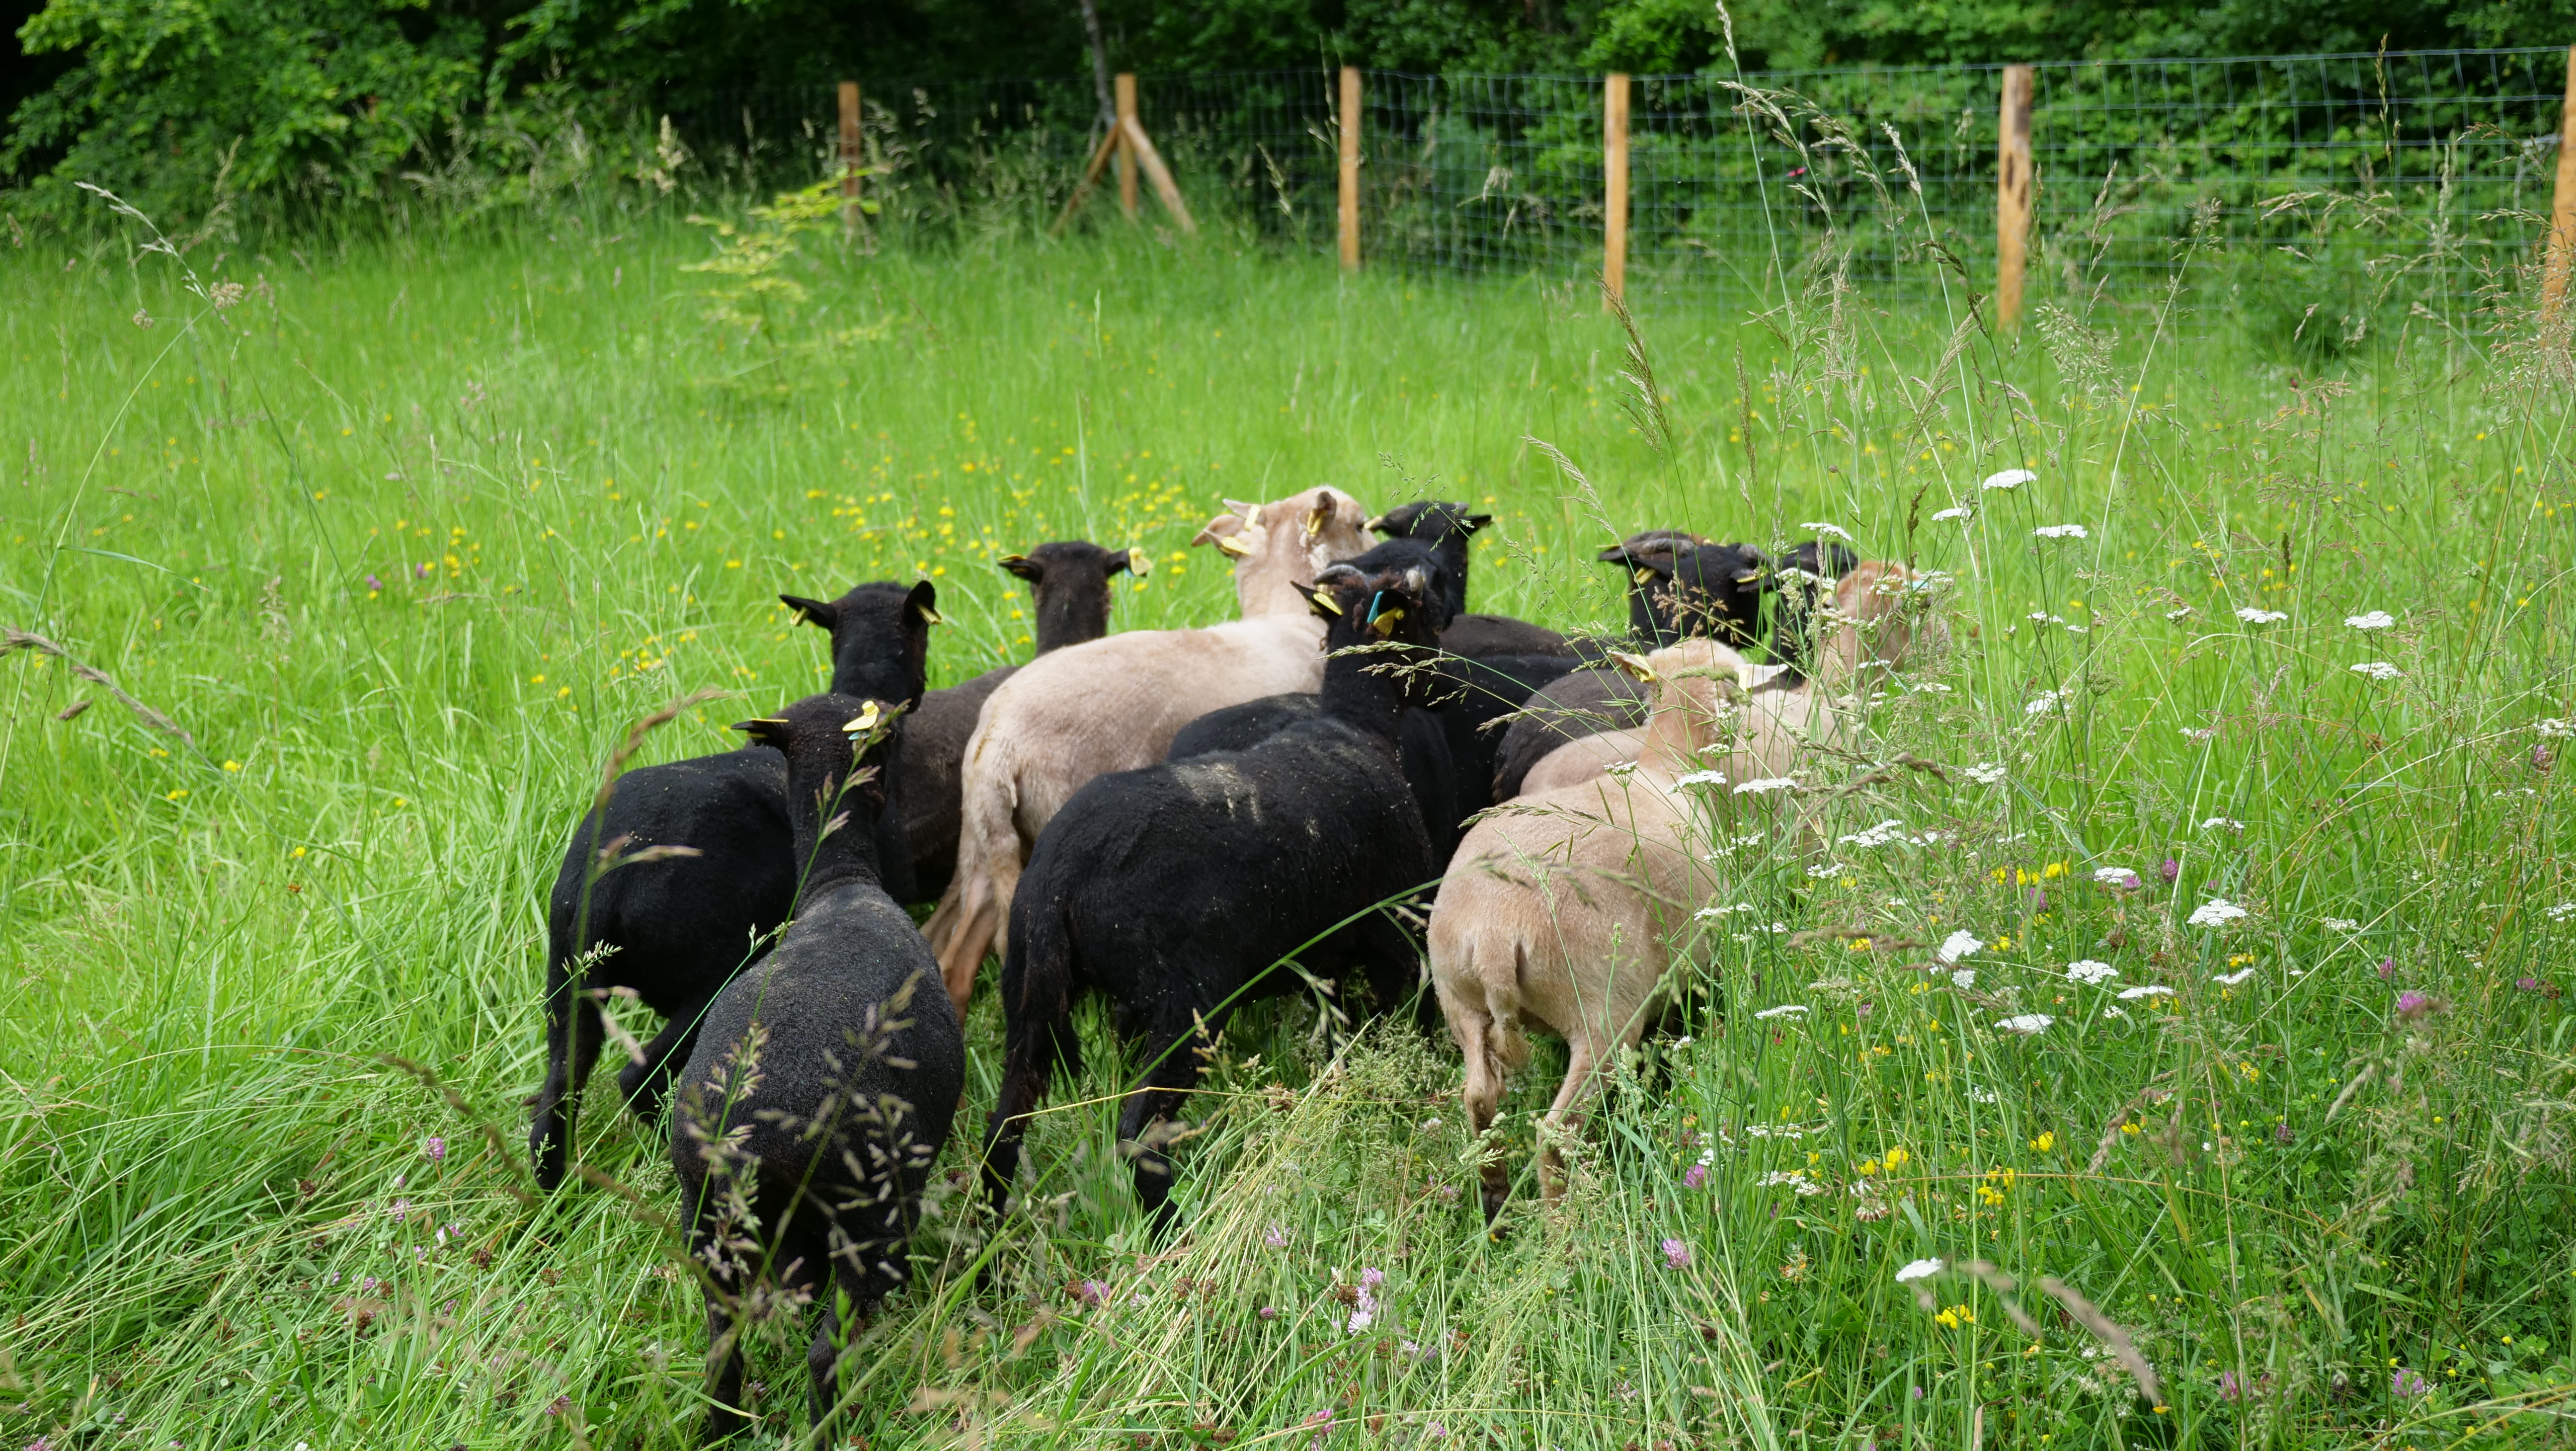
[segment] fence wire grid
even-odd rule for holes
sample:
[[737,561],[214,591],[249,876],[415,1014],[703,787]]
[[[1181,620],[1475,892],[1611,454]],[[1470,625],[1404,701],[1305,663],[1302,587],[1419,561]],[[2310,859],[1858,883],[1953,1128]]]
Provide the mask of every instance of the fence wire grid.
[[[2236,292],[2284,286],[2353,308],[2401,306],[2455,319],[2527,260],[2547,221],[2566,86],[2567,50],[2555,48],[2039,64],[2035,67],[2030,295],[2144,301],[2188,254]],[[1667,300],[1760,304],[1834,270],[1873,300],[1897,305],[1990,286],[1995,247],[2000,65],[1632,77],[1629,295],[1643,307]],[[1603,77],[1367,72],[1362,73],[1362,247],[1365,265],[1426,274],[1581,282],[1602,265]],[[881,232],[980,239],[1043,230],[1062,206],[1101,131],[1087,78],[911,85],[863,80],[866,143]],[[1330,249],[1337,227],[1338,74],[1323,69],[1139,78],[1140,116],[1202,220],[1229,219],[1289,247]],[[836,97],[819,88],[711,97],[673,119],[702,165],[752,181],[832,163]],[[1084,225],[1116,224],[1115,188],[1087,204]],[[1147,190],[1139,219],[1163,221]]]

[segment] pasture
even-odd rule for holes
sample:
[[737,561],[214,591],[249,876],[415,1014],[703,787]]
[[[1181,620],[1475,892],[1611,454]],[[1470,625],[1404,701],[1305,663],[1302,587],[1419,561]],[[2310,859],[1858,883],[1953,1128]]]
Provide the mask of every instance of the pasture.
[[[1432,496],[1488,508],[1470,606],[1610,635],[1626,581],[1593,551],[1652,525],[1771,545],[1845,528],[1863,553],[1944,572],[1955,648],[1880,698],[1863,748],[1814,761],[1797,799],[1816,837],[1717,842],[1731,889],[1696,945],[1722,1006],[1619,1072],[1583,1134],[1567,1201],[1541,1207],[1526,1167],[1556,1048],[1515,1081],[1500,1141],[1519,1185],[1500,1241],[1484,1233],[1454,1046],[1386,1019],[1337,1044],[1304,998],[1247,1013],[1211,1065],[1177,1169],[1182,1234],[1149,1237],[1113,1139],[1121,1072],[1096,1012],[1083,1084],[1058,1089],[1030,1137],[1027,1207],[999,1222],[972,1207],[973,1134],[950,1143],[905,1291],[854,1343],[846,1394],[873,1446],[1467,1445],[1503,1448],[2561,1445],[2576,1374],[2566,813],[2554,801],[2571,702],[2569,374],[2519,316],[2419,316],[2330,355],[2282,350],[2188,268],[2156,296],[2052,302],[2015,336],[1821,293],[1759,319],[1647,308],[1648,404],[1623,330],[1583,288],[1354,277],[1218,236],[863,258],[811,239],[791,274],[808,295],[751,330],[707,315],[704,236],[663,219],[565,219],[558,225],[253,254],[142,254],[139,228],[0,252],[0,612],[156,712],[34,645],[0,662],[0,1435],[11,1447],[659,1447],[694,1443],[701,1307],[666,1225],[674,1197],[661,1141],[595,1087],[579,1150],[597,1177],[540,1200],[526,1186],[524,1100],[541,1073],[542,896],[570,825],[633,722],[681,695],[725,689],[647,736],[638,763],[727,748],[726,725],[818,688],[826,653],[775,598],[927,576],[940,589],[933,685],[1027,656],[1027,591],[991,560],[1055,538],[1150,551],[1154,573],[1119,585],[1113,630],[1229,618],[1225,560],[1187,541],[1222,505],[1332,483],[1377,509]],[[760,1435],[793,1445],[805,1427],[797,1335],[756,1349]],[[1000,1015],[987,988],[968,1017],[967,1117],[991,1107]]]

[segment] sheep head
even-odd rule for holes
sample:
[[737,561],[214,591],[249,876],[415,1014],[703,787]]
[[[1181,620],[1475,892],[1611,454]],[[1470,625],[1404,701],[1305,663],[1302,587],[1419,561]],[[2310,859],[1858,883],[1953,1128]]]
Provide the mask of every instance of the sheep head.
[[943,622],[936,609],[936,587],[924,579],[908,587],[892,582],[873,582],[857,586],[830,603],[783,593],[778,597],[805,621],[829,630],[832,638],[832,691],[849,696],[873,696],[917,705],[925,689],[930,626]]
[[1369,511],[1348,494],[1325,485],[1261,505],[1227,500],[1228,512],[1215,516],[1194,537],[1191,543],[1212,545],[1234,558],[1238,598],[1243,616],[1249,619],[1301,610],[1297,580],[1314,578],[1331,560],[1352,557],[1368,547],[1364,527]]

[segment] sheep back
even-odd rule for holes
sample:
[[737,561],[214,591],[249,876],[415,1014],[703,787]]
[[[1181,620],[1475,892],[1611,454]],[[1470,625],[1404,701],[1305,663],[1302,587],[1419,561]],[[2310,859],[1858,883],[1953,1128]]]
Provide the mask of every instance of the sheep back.
[[1566,742],[1590,734],[1639,726],[1647,716],[1647,688],[1614,666],[1580,669],[1533,692],[1522,715],[1508,726],[1495,756],[1494,793],[1498,802],[1520,795],[1524,778],[1541,759]]

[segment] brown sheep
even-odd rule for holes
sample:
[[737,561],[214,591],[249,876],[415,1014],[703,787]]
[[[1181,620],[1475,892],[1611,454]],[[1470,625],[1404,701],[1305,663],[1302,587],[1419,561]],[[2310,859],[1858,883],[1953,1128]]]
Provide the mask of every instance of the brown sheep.
[[1074,793],[1100,773],[1137,769],[1161,760],[1178,730],[1209,711],[1276,694],[1319,691],[1323,681],[1322,633],[1303,591],[1329,563],[1366,552],[1369,509],[1341,490],[1321,486],[1263,505],[1232,504],[1193,538],[1233,556],[1241,619],[1200,629],[1130,632],[1051,652],[1018,671],[989,697],[964,756],[961,829],[955,877],[928,927],[950,997],[962,1013],[986,950],[1006,950],[1008,908],[1029,852],[1044,826]]
[[[1465,1105],[1474,1132],[1491,1127],[1509,1072],[1527,1062],[1526,1026],[1544,1027],[1568,1039],[1569,1070],[1541,1128],[1543,1191],[1552,1199],[1564,1188],[1559,1137],[1574,1130],[1580,1105],[1615,1051],[1638,1040],[1674,966],[1674,947],[1689,936],[1694,911],[1712,897],[1718,882],[1705,856],[1710,834],[1727,835],[1736,817],[1767,813],[1772,794],[1680,785],[1681,779],[1709,769],[1702,752],[1719,741],[1739,703],[1733,652],[1711,641],[1691,640],[1646,657],[1658,692],[1636,769],[1516,800],[1484,816],[1462,842],[1435,901],[1429,940],[1430,969],[1442,1011],[1466,1060]],[[1488,1221],[1499,1215],[1509,1184],[1501,1163],[1490,1161],[1479,1171]]]

